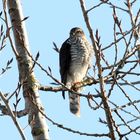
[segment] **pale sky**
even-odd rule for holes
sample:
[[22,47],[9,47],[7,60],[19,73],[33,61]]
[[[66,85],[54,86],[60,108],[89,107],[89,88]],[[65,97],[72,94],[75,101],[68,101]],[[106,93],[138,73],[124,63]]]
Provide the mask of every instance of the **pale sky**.
[[[58,55],[53,49],[53,42],[55,42],[60,49],[63,42],[68,38],[69,34],[69,30],[73,27],[77,26],[82,27],[87,37],[90,42],[89,34],[85,24],[81,10],[80,4],[78,0],[52,0],[48,1],[44,0],[40,1],[32,1],[22,0],[23,12],[25,17],[29,16],[26,22],[26,24],[30,45],[30,49],[34,57],[39,50],[40,54],[39,61],[45,69],[46,68],[51,67],[54,78],[60,79],[59,70],[59,62]],[[84,99],[81,100],[81,118],[74,117],[69,111],[68,102],[68,96],[64,101],[60,92],[56,93],[48,92],[40,92],[40,96],[46,112],[47,116],[52,119],[56,122],[73,129],[79,131],[89,133],[108,133],[108,128],[99,122],[99,118],[105,119],[105,114],[103,110],[94,111],[89,108],[86,100]],[[94,33],[97,28],[101,37],[102,44],[105,48],[113,39],[113,24],[112,9],[107,6],[101,6],[94,11],[89,14]],[[11,48],[8,42],[6,47],[0,54],[0,69],[6,65],[7,61],[13,57],[14,59],[12,64],[12,68],[5,74],[0,78],[0,91],[7,93],[12,93],[16,88],[18,80],[18,72],[16,60]],[[49,128],[50,140],[99,140],[108,140],[108,137],[101,138],[82,136],[68,132],[55,126],[47,120]],[[6,116],[7,117],[1,116],[0,119],[0,140],[9,140],[7,139],[16,140],[20,140],[21,138],[10,117]],[[36,65],[35,70],[35,74],[39,82],[43,85],[50,85],[53,81],[43,72]],[[27,117],[20,118],[19,121],[21,125],[24,130],[28,140],[32,139],[30,132],[30,126],[28,126],[28,121]],[[129,20],[127,16],[122,14],[118,11],[117,13],[122,16],[119,18],[122,19],[123,27],[124,30],[129,29],[130,24],[128,24]],[[90,91],[94,94],[96,94],[95,87],[93,86],[91,87],[86,87],[83,92],[86,94]],[[87,0],[87,7],[90,8],[96,4],[94,0]],[[21,91],[20,96],[22,99],[18,108],[20,110],[24,108],[24,100],[22,97],[22,93]],[[111,0],[116,4],[125,6],[121,0]],[[125,102],[116,95],[113,100],[119,101],[121,103]],[[140,136],[131,135],[129,139],[137,140]],[[111,52],[107,52],[107,58],[111,59]],[[13,108],[13,102],[15,102],[15,97],[13,97],[11,101],[11,105]],[[2,10],[1,1],[0,2],[0,10]],[[98,0],[96,2],[99,3]],[[123,19],[126,18],[126,20]]]

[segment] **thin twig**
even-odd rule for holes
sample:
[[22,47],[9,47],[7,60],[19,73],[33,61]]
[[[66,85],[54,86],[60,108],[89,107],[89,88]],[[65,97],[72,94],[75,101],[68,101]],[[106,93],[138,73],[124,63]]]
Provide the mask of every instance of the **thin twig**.
[[5,19],[4,20],[6,25],[7,31],[6,32],[6,36],[8,36],[12,49],[16,57],[18,58],[19,54],[18,56],[18,52],[17,52],[12,40],[10,33],[11,27],[9,27],[8,23],[8,19],[6,9],[7,8],[6,4],[7,0],[3,0],[3,7]]
[[25,134],[24,133],[16,118],[9,104],[8,103],[7,99],[5,97],[2,93],[3,92],[0,92],[0,96],[3,101],[5,104],[12,119],[15,124],[15,125],[17,128],[23,140],[26,140]]

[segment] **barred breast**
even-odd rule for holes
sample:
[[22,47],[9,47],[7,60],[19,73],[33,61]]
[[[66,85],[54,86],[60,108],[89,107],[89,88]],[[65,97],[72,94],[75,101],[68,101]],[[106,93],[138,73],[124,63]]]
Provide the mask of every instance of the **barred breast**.
[[70,77],[71,79],[68,78],[68,79],[74,81],[72,82],[77,82],[82,81],[86,74],[89,66],[90,52],[91,54],[90,50],[90,46],[91,47],[89,43],[86,41],[88,40],[86,40],[81,37],[77,37],[72,40],[69,40],[69,43],[71,43],[71,51],[70,49],[71,57],[70,69],[69,71]]

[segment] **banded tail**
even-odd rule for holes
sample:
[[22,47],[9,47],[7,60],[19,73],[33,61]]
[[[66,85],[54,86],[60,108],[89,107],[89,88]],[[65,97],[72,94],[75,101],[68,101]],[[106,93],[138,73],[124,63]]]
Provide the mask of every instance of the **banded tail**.
[[[71,113],[72,113],[78,117],[80,117],[80,96],[76,94],[69,92],[69,97],[70,109]],[[80,92],[82,90],[80,89],[79,88],[77,92]]]

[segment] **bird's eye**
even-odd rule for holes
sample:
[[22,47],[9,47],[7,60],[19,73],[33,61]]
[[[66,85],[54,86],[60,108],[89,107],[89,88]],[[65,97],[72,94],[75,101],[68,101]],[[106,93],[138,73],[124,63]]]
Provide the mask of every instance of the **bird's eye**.
[[75,33],[80,34],[82,32],[79,30]]

